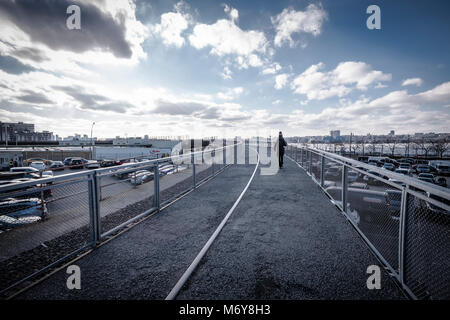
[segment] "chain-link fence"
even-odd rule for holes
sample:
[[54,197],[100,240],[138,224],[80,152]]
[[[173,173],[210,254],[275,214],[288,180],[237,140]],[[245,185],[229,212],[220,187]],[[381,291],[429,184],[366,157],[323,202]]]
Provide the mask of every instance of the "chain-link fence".
[[0,196],[0,290],[4,290],[17,282],[19,288],[28,285],[27,281],[38,272],[50,269],[57,263],[85,249],[94,243],[92,224],[92,207],[93,203],[89,192],[92,185],[93,174],[70,174],[63,178],[48,178],[12,183],[2,186]]
[[290,146],[288,155],[300,165],[324,191],[335,205],[343,212],[372,250],[390,271],[405,291],[414,299],[450,299],[450,193],[448,189],[419,180],[411,176],[407,176],[323,151],[309,148]]
[[190,147],[168,158],[131,162],[126,164],[44,178],[38,176],[31,178],[0,182],[0,297],[6,297],[19,290],[26,287],[39,276],[92,247],[126,227],[159,210],[164,205],[168,204],[183,194],[197,187],[203,182],[217,175],[229,165],[231,157],[236,155],[238,145],[243,144],[235,141],[226,141],[222,144],[196,148]]

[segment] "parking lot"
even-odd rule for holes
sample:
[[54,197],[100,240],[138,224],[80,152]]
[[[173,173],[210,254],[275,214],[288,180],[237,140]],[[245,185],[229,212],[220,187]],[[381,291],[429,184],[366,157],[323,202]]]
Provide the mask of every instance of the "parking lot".
[[[81,227],[89,225],[88,181],[84,180],[67,185],[56,186],[52,189],[51,196],[45,200],[48,213],[43,221],[26,225],[0,233],[0,262],[43,244],[48,241],[68,233]],[[100,215],[103,217],[153,196],[154,192],[154,184],[152,179],[141,184],[134,184],[132,178],[120,178],[111,174],[106,174],[100,178]],[[183,166],[183,170],[176,171],[160,176],[160,191],[162,192],[184,181],[189,181],[193,179],[191,166]],[[55,176],[76,172],[89,171],[85,169],[65,169],[53,172]],[[203,171],[212,170],[210,165],[202,164],[196,166],[196,174],[201,175]]]

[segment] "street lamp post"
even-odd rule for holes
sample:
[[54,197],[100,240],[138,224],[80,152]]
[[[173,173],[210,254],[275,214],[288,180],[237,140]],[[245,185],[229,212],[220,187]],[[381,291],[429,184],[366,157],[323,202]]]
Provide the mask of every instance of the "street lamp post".
[[91,159],[93,156],[93,128],[95,124],[95,122],[93,122],[91,128]]

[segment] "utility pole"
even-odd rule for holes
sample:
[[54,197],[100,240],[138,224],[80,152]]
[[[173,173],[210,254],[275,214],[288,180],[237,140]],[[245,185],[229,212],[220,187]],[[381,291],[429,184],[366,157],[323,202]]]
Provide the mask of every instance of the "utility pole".
[[5,123],[5,141],[7,147],[8,145],[8,135],[7,130],[7,126]]

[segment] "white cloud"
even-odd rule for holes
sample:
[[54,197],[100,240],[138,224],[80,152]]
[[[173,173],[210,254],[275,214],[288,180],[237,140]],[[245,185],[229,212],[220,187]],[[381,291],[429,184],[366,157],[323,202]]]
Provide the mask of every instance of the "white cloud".
[[282,89],[287,83],[288,77],[289,79],[289,74],[280,74],[275,77],[275,83],[274,88],[278,90]]
[[367,90],[368,86],[374,83],[379,83],[383,81],[390,81],[392,76],[376,70],[373,70],[370,65],[363,62],[357,62],[350,61],[346,62],[341,62],[334,70],[326,72],[321,71],[325,66],[322,62],[311,66],[293,80],[290,87],[298,94],[303,94],[307,96],[308,100],[321,100],[336,96],[342,97],[348,94],[354,89]]
[[411,78],[407,79],[402,82],[402,86],[407,86],[411,85],[420,86],[423,84],[423,80],[420,78]]
[[281,67],[279,63],[276,62],[269,65],[269,66],[264,69],[263,69],[261,73],[264,75],[271,74],[276,74],[280,69],[281,71]]
[[232,78],[232,72],[228,66],[225,66],[223,72],[219,75],[221,75],[223,79],[227,80],[231,80]]
[[286,8],[279,14],[275,18],[271,18],[272,23],[275,27],[277,33],[276,33],[274,41],[275,46],[280,47],[287,42],[289,43],[290,47],[294,47],[295,43],[292,37],[292,33],[308,33],[316,36],[320,34],[321,32],[323,22],[327,19],[327,13],[320,7],[314,4],[309,4],[305,11],[296,11],[291,8]]
[[282,103],[282,100],[278,99],[274,101],[273,100],[272,105],[278,105]]
[[417,94],[410,94],[405,90],[391,92],[379,98],[371,100],[364,97],[356,101],[345,103],[342,106],[335,108],[328,107],[317,114],[306,113],[302,110],[298,110],[289,116],[290,126],[295,127],[301,126],[310,134],[323,132],[327,129],[332,128],[345,127],[348,131],[358,132],[358,134],[387,132],[388,129],[393,129],[400,132],[411,132],[411,130],[445,132],[450,121],[450,114],[438,110],[422,109],[423,106],[433,103],[439,105],[450,102],[450,81],[437,86],[430,90]]
[[245,90],[241,87],[234,87],[236,88],[229,89],[224,92],[219,92],[217,95],[218,98],[224,100],[233,100],[240,96],[244,91]]
[[177,12],[171,12],[165,13],[161,15],[161,23],[157,24],[152,27],[152,31],[156,34],[160,35],[163,40],[163,43],[168,46],[172,45],[179,48],[185,44],[185,40],[182,34],[189,26],[191,22],[191,16],[188,14],[183,12],[184,2],[180,2],[174,5],[174,10]]
[[224,4],[224,11],[228,14],[230,18],[233,22],[238,20],[239,15],[238,10],[234,8],[229,7],[228,5]]
[[[268,42],[263,32],[253,30],[245,31],[235,24],[235,19],[238,16],[237,9],[230,9],[231,20],[222,19],[217,21],[213,24],[198,24],[194,27],[193,32],[189,37],[189,41],[192,46],[197,49],[201,49],[211,47],[210,53],[221,57],[227,55],[236,55],[236,61],[240,68],[248,68],[248,66],[257,67],[262,66],[263,64],[258,54],[265,54],[268,44]],[[237,11],[232,14],[233,10]]]

